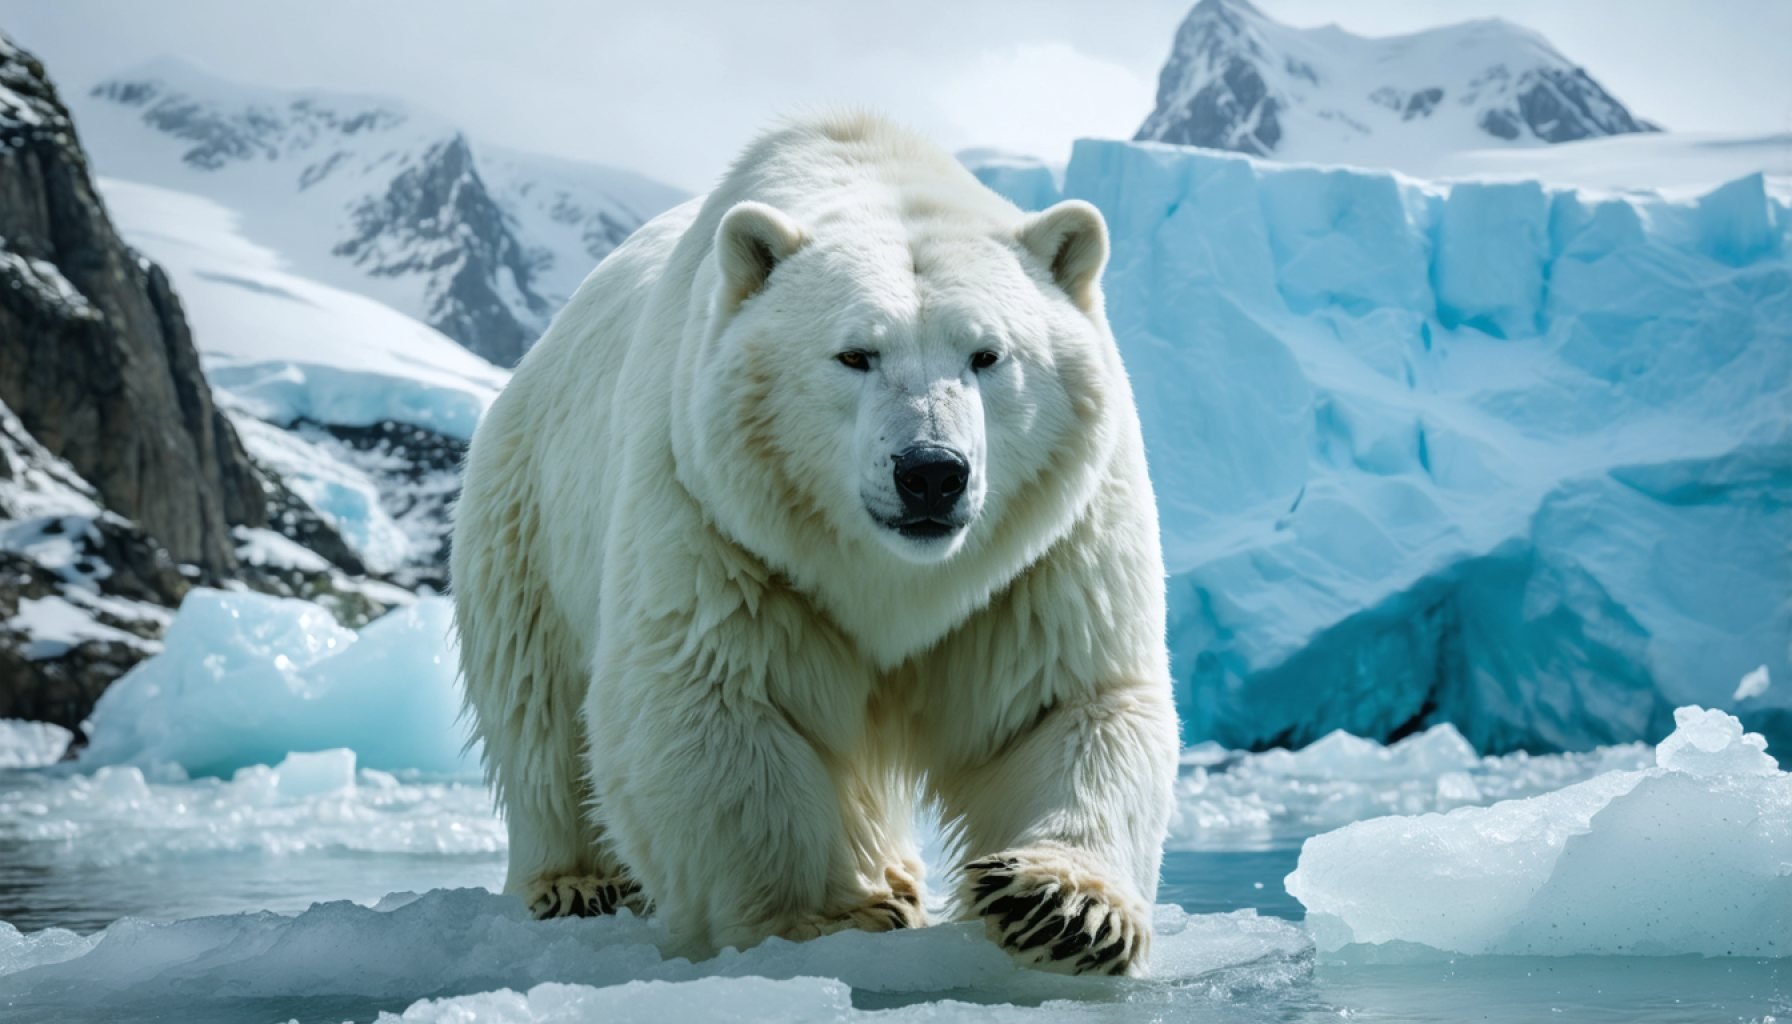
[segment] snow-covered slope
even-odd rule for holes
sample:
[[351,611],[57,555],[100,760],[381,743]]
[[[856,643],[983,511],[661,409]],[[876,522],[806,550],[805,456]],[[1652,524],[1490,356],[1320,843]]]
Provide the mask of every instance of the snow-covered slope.
[[149,185],[101,178],[104,197],[125,239],[163,265],[183,301],[207,376],[252,454],[330,521],[376,572],[428,566],[437,569],[425,581],[440,588],[440,560],[448,529],[446,509],[458,485],[458,459],[479,419],[509,375],[425,325],[371,299],[283,271],[278,254],[241,236],[242,217],[212,200]]
[[1586,73],[1532,31],[1498,19],[1476,21],[1395,37],[1365,39],[1333,25],[1302,30],[1272,20],[1245,0],[1200,0],[1179,28],[1160,78],[1156,105],[1135,138],[1236,151],[1285,159],[1421,170],[1438,154],[1497,146],[1533,146],[1656,129],[1636,118]]
[[267,89],[218,80],[176,60],[164,59],[102,83],[72,102],[96,167],[105,175],[206,196],[242,214],[242,234],[277,251],[304,277],[370,296],[441,331],[497,364],[513,364],[593,266],[640,223],[684,198],[678,190],[624,170],[520,153],[478,143],[444,120],[389,99]]
[[1792,721],[1786,687],[1735,704],[1737,680],[1763,664],[1775,680],[1792,676],[1792,211],[1758,173],[1690,198],[1566,191],[1531,182],[1428,184],[1381,173],[1285,166],[1181,147],[1084,140],[1075,146],[1064,191],[1097,204],[1114,233],[1107,306],[1138,394],[1172,575],[1170,633],[1186,737],[1248,747],[1312,741],[1334,727],[1383,738],[1429,722],[1452,721],[1481,749],[1573,747],[1664,735],[1676,705],[1734,706],[1755,729]]

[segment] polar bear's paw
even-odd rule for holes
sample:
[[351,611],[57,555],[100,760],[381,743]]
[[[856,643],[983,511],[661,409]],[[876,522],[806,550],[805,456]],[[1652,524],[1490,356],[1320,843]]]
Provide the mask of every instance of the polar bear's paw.
[[875,932],[924,927],[927,923],[922,904],[922,896],[914,872],[907,867],[890,867],[885,870],[885,889],[872,894],[863,902],[844,911],[805,918],[786,928],[780,933],[783,937],[795,940],[804,940],[851,929]]
[[1151,935],[1148,908],[1106,877],[1090,855],[1067,847],[1041,846],[1008,851],[966,864],[962,904],[984,921],[988,937],[1029,967],[1065,974],[1135,975],[1143,974]]
[[646,916],[651,910],[651,903],[645,897],[637,883],[625,876],[601,877],[590,875],[543,876],[532,882],[527,890],[525,902],[536,920],[571,916],[584,917],[614,914],[621,908],[629,908],[636,916]]

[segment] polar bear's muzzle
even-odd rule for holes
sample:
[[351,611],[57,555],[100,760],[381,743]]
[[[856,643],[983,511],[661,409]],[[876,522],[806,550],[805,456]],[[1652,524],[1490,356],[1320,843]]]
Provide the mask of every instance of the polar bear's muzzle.
[[932,540],[949,536],[964,527],[963,499],[970,483],[971,465],[964,455],[951,448],[934,444],[913,445],[894,457],[892,469],[895,489],[902,506],[901,516],[887,524],[907,539]]

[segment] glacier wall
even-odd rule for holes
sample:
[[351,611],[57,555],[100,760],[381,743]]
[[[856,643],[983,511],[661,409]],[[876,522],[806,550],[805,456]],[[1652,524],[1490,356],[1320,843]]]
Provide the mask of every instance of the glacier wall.
[[1791,744],[1788,686],[1736,704],[1736,681],[1761,665],[1780,681],[1792,673],[1792,212],[1758,174],[1684,201],[1649,193],[1595,194],[1526,183],[1425,183],[1386,173],[1275,164],[1177,146],[1080,140],[1067,167],[1063,194],[1096,203],[1113,231],[1107,301],[1143,416],[1171,576],[1169,632],[1186,739],[1244,747],[1307,743],[1336,728],[1383,739],[1447,720],[1482,750],[1573,748],[1666,735],[1678,704],[1722,705]]

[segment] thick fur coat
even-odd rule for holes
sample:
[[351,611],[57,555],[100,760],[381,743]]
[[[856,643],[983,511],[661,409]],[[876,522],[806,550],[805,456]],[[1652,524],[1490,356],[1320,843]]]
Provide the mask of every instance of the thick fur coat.
[[[801,939],[847,927],[876,930],[922,924],[921,867],[910,831],[915,799],[936,803],[959,849],[957,914],[984,919],[991,937],[1026,962],[1064,972],[1141,973],[1178,749],[1164,637],[1163,564],[1138,419],[1098,290],[1108,242],[1098,212],[1075,201],[1029,217],[982,186],[942,150],[872,117],[832,117],[792,123],[752,144],[713,193],[658,217],[602,262],[524,361],[477,431],[458,508],[452,566],[466,698],[512,838],[507,886],[543,916],[654,908],[682,950],[695,956],[777,935]],[[913,444],[950,453],[963,467],[951,512],[906,523],[900,453]]]

